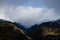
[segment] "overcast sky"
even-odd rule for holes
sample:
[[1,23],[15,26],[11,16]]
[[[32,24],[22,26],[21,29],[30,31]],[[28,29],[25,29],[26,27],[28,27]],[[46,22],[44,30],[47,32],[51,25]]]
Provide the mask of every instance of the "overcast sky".
[[38,24],[42,22],[55,20],[60,19],[60,0],[0,0],[0,18],[2,19],[9,20],[15,22],[13,21],[18,22],[24,25],[24,27],[25,25],[27,29],[28,28],[33,25],[36,24]]

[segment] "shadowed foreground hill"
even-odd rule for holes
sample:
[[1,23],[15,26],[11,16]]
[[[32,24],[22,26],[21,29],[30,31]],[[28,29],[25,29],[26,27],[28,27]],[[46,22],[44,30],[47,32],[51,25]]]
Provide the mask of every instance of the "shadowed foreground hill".
[[32,27],[27,30],[29,30],[29,34],[33,39],[34,40],[60,40],[60,20],[56,20],[58,21],[51,22],[51,21],[49,22],[45,22],[41,24],[37,25],[37,24],[32,26]]
[[17,27],[14,23],[7,21],[0,20],[0,40],[31,40],[31,39],[28,35],[27,37],[27,33],[26,35],[25,32],[21,29]]
[[[23,27],[20,25],[16,23],[13,23],[9,21],[0,20],[0,40],[60,40],[60,20],[59,20],[52,22],[45,22],[41,24],[37,25],[33,25],[32,27],[28,29],[28,31],[25,30],[24,27]],[[30,36],[30,37],[29,38],[29,36]]]

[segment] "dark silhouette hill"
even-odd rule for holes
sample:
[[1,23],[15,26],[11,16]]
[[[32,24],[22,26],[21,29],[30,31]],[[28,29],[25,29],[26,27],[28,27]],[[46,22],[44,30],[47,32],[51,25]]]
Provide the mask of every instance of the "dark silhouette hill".
[[12,22],[0,19],[0,40],[60,40],[60,18],[59,20],[46,22],[40,24],[36,24],[32,26],[32,27],[28,29],[24,28],[24,26],[18,23],[14,22]]
[[[20,24],[18,27],[17,23],[12,23],[12,22],[0,19],[0,40],[30,40],[31,38],[25,33],[26,31],[25,32]],[[20,27],[21,27],[21,28],[20,29]]]
[[38,25],[36,24],[32,26],[32,27],[28,29],[28,33],[30,37],[31,36],[33,39],[34,40],[60,40],[60,20],[56,20],[56,21],[51,22],[53,21],[47,22],[45,22]]

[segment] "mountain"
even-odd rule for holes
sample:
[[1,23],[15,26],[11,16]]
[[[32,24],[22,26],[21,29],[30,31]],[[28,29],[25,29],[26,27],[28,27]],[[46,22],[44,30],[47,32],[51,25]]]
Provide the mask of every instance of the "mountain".
[[40,24],[36,24],[32,26],[30,26],[32,27],[28,29],[24,28],[24,26],[19,23],[15,22],[8,21],[6,20],[0,19],[0,40],[60,40],[60,19],[52,22],[53,21],[45,22]]
[[33,39],[27,35],[26,32],[27,31],[24,31],[21,25],[17,25],[17,23],[15,23],[8,21],[0,19],[0,40],[28,40]]
[[28,29],[28,33],[30,37],[31,36],[33,39],[34,40],[60,40],[60,20],[58,20],[54,21],[53,22],[51,21],[42,23],[38,25],[36,24],[32,26],[32,27]]
[[59,19],[55,21],[56,23],[60,24],[60,19]]
[[24,31],[28,31],[27,30],[22,24],[15,22],[13,23],[17,26],[19,27],[17,28],[20,28],[24,30]]

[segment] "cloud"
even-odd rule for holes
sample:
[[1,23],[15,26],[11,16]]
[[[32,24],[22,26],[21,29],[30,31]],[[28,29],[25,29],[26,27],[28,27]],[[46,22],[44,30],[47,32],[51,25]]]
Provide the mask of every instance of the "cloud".
[[60,12],[60,0],[0,0],[0,4],[4,4],[13,5],[18,6],[16,5],[23,6],[27,6],[40,7],[46,7],[55,9],[55,11],[59,13],[57,13],[59,16]]
[[30,26],[36,24],[37,23],[38,24],[42,22],[54,20],[56,20],[60,18],[60,14],[59,16],[60,12],[60,7],[59,9],[60,5],[60,1],[58,0],[59,1],[55,0],[2,0],[4,1],[0,0],[0,18],[12,21],[18,22],[24,25],[29,28]]
[[30,7],[22,6],[16,6],[8,5],[10,6],[5,6],[0,8],[0,18],[1,18],[12,21],[18,22],[26,26],[28,26],[28,28],[32,25],[37,24],[35,23],[39,23],[43,21],[44,22],[45,21],[49,21],[59,19],[59,16],[56,15],[55,10],[55,9],[48,8],[44,7],[38,8],[39,7],[34,7],[28,6]]
[[35,6],[36,4],[36,6],[41,5],[45,5],[51,7],[58,7],[59,6],[60,8],[60,0],[0,0],[0,3],[4,2],[4,3],[9,4],[13,5],[11,4],[16,5],[25,5],[23,4],[28,5],[32,4],[31,5],[31,6]]

